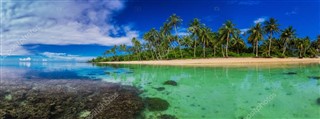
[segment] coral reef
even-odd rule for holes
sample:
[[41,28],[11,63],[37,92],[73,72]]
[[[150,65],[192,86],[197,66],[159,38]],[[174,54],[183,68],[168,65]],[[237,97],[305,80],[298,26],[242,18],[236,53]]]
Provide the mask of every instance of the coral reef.
[[136,89],[129,86],[122,86],[118,84],[106,83],[100,81],[84,80],[20,80],[16,81],[5,81],[0,83],[0,118],[7,119],[17,118],[18,119],[37,118],[41,119],[56,118],[66,118],[70,119],[81,118],[105,118],[128,119],[132,119],[138,117],[144,108],[143,100],[138,95],[141,93]]

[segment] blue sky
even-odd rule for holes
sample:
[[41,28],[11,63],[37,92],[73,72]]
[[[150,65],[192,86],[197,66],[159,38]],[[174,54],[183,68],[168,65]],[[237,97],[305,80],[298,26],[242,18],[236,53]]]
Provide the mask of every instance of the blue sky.
[[282,29],[292,25],[297,31],[297,35],[300,37],[310,36],[314,40],[320,33],[320,0],[215,0],[73,0],[60,0],[55,2],[44,0],[36,0],[32,1],[24,0],[2,0],[1,5],[1,26],[0,30],[2,35],[2,50],[1,54],[4,56],[18,56],[22,57],[31,56],[39,56],[52,59],[80,59],[85,60],[100,55],[111,46],[121,44],[125,44],[130,45],[131,37],[142,37],[143,33],[152,28],[159,28],[171,14],[175,13],[183,19],[183,23],[179,30],[183,34],[188,25],[193,18],[199,18],[202,22],[216,31],[226,20],[232,20],[236,25],[236,27],[244,31],[258,22],[262,22],[271,17],[276,18],[280,24]]

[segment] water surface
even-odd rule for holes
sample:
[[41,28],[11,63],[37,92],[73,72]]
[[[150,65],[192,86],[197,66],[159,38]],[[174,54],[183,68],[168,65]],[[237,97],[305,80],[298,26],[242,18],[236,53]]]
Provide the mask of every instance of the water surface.
[[[61,79],[80,80],[96,80],[120,83],[124,85],[131,85],[136,87],[143,91],[141,97],[152,97],[164,99],[171,105],[166,111],[158,111],[152,112],[147,110],[144,112],[150,119],[161,114],[167,114],[174,115],[179,118],[197,118],[195,119],[228,118],[232,119],[241,118],[320,118],[320,105],[317,99],[320,98],[320,83],[318,78],[320,75],[320,64],[300,65],[292,65],[272,67],[265,66],[235,67],[192,67],[170,66],[125,65],[108,65],[98,66],[86,63],[36,63],[25,62],[21,63],[12,63],[1,66],[3,79],[15,79],[17,78],[27,80],[37,79],[44,80],[57,80]],[[163,84],[168,80],[177,82],[177,86],[167,85]]]

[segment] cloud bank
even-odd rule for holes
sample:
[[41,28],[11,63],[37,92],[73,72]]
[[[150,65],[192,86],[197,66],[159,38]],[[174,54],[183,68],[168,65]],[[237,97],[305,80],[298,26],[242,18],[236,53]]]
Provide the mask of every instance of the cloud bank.
[[139,35],[138,31],[132,30],[131,25],[117,25],[113,17],[117,13],[124,9],[125,5],[125,0],[93,0],[85,1],[81,0],[55,1],[34,1],[20,0],[18,1],[6,1],[2,3],[1,14],[1,26],[0,30],[2,34],[2,55],[32,55],[20,45],[33,44],[62,45],[83,44],[97,44],[107,46],[118,44],[130,44],[131,38]]

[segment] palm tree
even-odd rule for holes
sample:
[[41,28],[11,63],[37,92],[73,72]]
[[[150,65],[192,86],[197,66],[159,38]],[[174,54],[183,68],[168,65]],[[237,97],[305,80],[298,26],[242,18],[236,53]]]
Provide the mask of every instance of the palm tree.
[[216,32],[212,32],[210,36],[210,40],[209,41],[212,47],[213,51],[213,55],[215,58],[216,54],[216,50],[218,45],[220,44],[221,40],[219,40],[219,34]]
[[271,52],[271,48],[272,42],[271,40],[273,36],[273,34],[279,33],[280,32],[279,28],[279,24],[277,24],[277,20],[273,18],[271,18],[267,21],[265,21],[264,25],[265,23],[264,29],[267,34],[269,34],[268,38],[269,40],[268,52],[268,56],[271,57],[271,53],[269,52]]
[[178,43],[178,45],[180,53],[181,59],[183,57],[180,45],[181,45],[179,39],[177,29],[178,25],[179,27],[182,21],[182,19],[178,16],[175,14],[174,14],[170,16],[168,20],[170,26],[173,26],[175,30],[176,37],[177,39],[176,40]]
[[285,56],[286,49],[288,44],[289,40],[293,39],[294,35],[295,37],[295,33],[296,31],[292,28],[294,27],[290,26],[289,27],[282,31],[282,32],[281,36],[280,36],[282,40],[284,40],[283,50],[282,55]]
[[[199,36],[200,32],[201,24],[199,20],[200,19],[195,18],[190,24],[189,29],[188,29],[192,34],[192,36]],[[194,44],[193,49],[194,47],[194,53],[193,54],[195,59],[196,55],[197,44],[197,40],[195,39],[194,39]]]
[[137,55],[138,59],[141,60],[141,53],[140,55],[142,48],[141,49],[141,44],[134,36],[134,39],[133,37],[131,41],[133,45],[132,50],[133,48],[133,54]]
[[232,34],[233,36],[235,30],[236,30],[235,26],[232,22],[228,20],[229,21],[225,21],[227,22],[219,29],[219,33],[221,38],[219,39],[224,40],[226,40],[226,44],[225,49],[226,53],[226,57],[228,57],[228,49],[229,41],[232,37]]
[[237,54],[240,54],[240,49],[241,49],[245,48],[245,44],[244,40],[240,37],[240,31],[238,31],[240,30],[236,31],[232,40],[231,39],[232,43],[232,47],[233,46],[236,48],[237,52]]
[[311,41],[310,41],[309,37],[307,37],[303,39],[303,49],[304,47],[303,51],[303,55],[305,58],[307,50],[309,49],[311,45]]
[[119,50],[123,52],[124,54],[127,50],[127,46],[124,44],[122,44],[119,46]]
[[261,27],[261,25],[262,24],[258,23],[256,25],[251,28],[248,32],[250,35],[248,38],[248,41],[253,41],[255,43],[256,53],[256,57],[258,57],[258,51],[259,41],[262,40],[263,40],[263,31]]
[[201,39],[201,41],[203,45],[203,57],[206,57],[206,50],[205,50],[207,45],[208,45],[210,38],[211,33],[212,33],[210,28],[206,27],[204,27],[200,29],[200,33],[199,36]]
[[319,53],[320,51],[320,35],[318,35],[317,40],[318,41],[315,41],[316,48],[318,51]]
[[143,38],[147,41],[149,46],[148,47],[151,52],[151,53],[154,58],[155,55],[158,60],[161,58],[159,51],[160,53],[159,49],[159,45],[161,41],[160,40],[160,36],[158,31],[154,28],[153,27],[150,31],[145,34],[144,34]]
[[302,53],[304,49],[303,40],[299,38],[298,38],[294,40],[294,44],[297,48],[299,53],[299,58],[303,58]]
[[168,58],[168,54],[170,53],[171,43],[173,42],[173,38],[170,32],[172,29],[172,28],[168,23],[164,23],[163,27],[160,28],[160,34],[161,36],[163,49],[166,49],[166,54],[163,54],[167,56],[167,60]]

